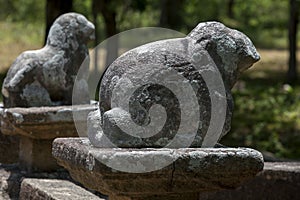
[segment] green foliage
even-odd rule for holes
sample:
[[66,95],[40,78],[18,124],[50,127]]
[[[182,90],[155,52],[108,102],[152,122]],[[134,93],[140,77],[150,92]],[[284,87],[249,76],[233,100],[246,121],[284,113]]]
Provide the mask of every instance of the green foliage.
[[[229,26],[240,30],[247,34],[253,41],[256,46],[266,48],[287,48],[287,32],[289,8],[289,1],[275,0],[235,0],[232,8],[233,12],[233,16],[228,16],[229,0],[182,0],[182,9],[175,11],[182,19],[179,23],[178,30],[187,33],[200,22],[205,21],[210,21],[215,20],[220,21]],[[132,28],[148,26],[158,26],[161,12],[161,1],[157,0],[128,0],[124,1],[118,0],[114,0],[109,3],[116,10],[117,16],[117,24],[119,31],[127,30]],[[25,23],[44,23],[45,15],[45,0],[14,0],[10,1],[4,0],[0,0],[0,21],[21,21]],[[73,5],[74,11],[81,13],[92,20],[92,0],[73,0]],[[103,21],[99,12],[99,35],[101,39],[105,39]]]
[[185,24],[183,25],[185,31],[188,32],[200,22],[203,21],[210,21],[214,20],[219,21],[233,28],[239,29],[248,35],[258,47],[271,48],[283,48],[287,47],[287,31],[289,7],[289,1],[275,0],[235,0],[233,6],[233,16],[231,19],[228,15],[228,4],[229,0],[202,0],[200,1],[186,1],[184,8],[185,9],[184,20]]
[[245,0],[236,0],[234,8],[236,25],[234,27],[239,29],[248,34],[255,44],[260,47],[274,48],[275,47],[287,47],[287,39],[282,41],[282,38],[287,38],[287,34],[289,6],[289,1],[275,0],[251,0],[253,1]]
[[83,0],[85,1],[79,0],[73,0],[73,8],[75,11],[84,15],[89,19],[92,19],[92,1],[90,0]]
[[226,7],[224,6],[225,2],[226,1],[220,0],[207,0],[197,1],[193,0],[191,1],[186,1],[184,5],[185,5],[183,9],[185,10],[184,17],[185,26],[186,31],[189,31],[196,26],[199,22],[208,21],[222,21],[219,19],[222,19],[225,14],[225,11]]
[[300,86],[293,87],[275,81],[254,79],[246,79],[242,88],[234,91],[235,103],[235,109],[232,124],[232,131],[220,141],[230,146],[246,146],[259,149],[259,150],[273,152],[277,157],[300,158]]
[[126,11],[120,11],[120,13],[122,12],[126,12],[126,13],[118,15],[119,29],[120,31],[124,31],[129,29],[142,27],[157,26],[157,21],[158,23],[160,13],[159,10],[155,9],[156,4],[145,4],[145,7],[142,7],[142,10],[136,9],[130,9]]
[[45,2],[47,1],[41,0],[10,0],[12,1],[4,0],[0,0],[0,20],[11,21],[15,22],[18,21],[35,22],[43,22],[45,18]]

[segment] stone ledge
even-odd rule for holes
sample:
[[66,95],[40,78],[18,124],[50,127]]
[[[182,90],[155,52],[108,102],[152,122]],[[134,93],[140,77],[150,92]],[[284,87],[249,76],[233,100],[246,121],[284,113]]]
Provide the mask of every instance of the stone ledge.
[[49,179],[38,179],[26,178],[22,181],[20,195],[20,200],[76,200],[80,200],[84,199],[93,200],[105,200],[101,198],[70,182],[65,180]]
[[[53,151],[52,153],[60,165],[64,166],[71,174],[73,178],[81,183],[86,187],[112,196],[135,197],[131,199],[142,199],[146,196],[158,195],[165,196],[179,195],[184,193],[189,194],[193,194],[205,191],[216,190],[227,188],[234,188],[240,185],[244,181],[253,177],[263,168],[262,154],[252,149],[240,148],[198,148],[176,149],[108,149],[101,149],[93,147],[87,139],[79,138],[57,138],[53,143]],[[124,158],[124,160],[132,158],[138,160],[137,165],[147,165],[142,160],[147,160],[148,156],[155,155],[160,154],[165,158],[171,159],[175,156],[177,160],[168,166],[156,171],[140,173],[132,173],[119,171],[106,166],[115,160]],[[120,162],[120,166],[124,166],[129,163],[124,162]],[[109,162],[107,163],[98,161],[102,158]],[[122,199],[118,197],[114,199]]]
[[15,135],[17,134],[26,136],[35,139],[53,139],[57,137],[74,137],[78,135],[76,128],[74,124],[73,115],[80,116],[79,123],[82,123],[86,128],[86,121],[88,113],[96,109],[96,104],[89,105],[60,106],[47,107],[13,108],[0,108],[0,112],[1,128],[2,133],[8,135]]

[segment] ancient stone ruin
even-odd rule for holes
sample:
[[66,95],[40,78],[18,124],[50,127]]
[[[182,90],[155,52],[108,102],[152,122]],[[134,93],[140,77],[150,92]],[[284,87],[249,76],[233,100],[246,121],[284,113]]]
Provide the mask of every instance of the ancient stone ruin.
[[[187,37],[160,41],[144,45],[127,52],[110,65],[103,77],[100,89],[100,112],[96,111],[90,115],[91,123],[96,122],[95,118],[99,118],[103,131],[96,131],[92,128],[89,132],[90,141],[94,145],[101,148],[106,137],[119,147],[163,147],[170,143],[178,131],[181,121],[189,119],[188,126],[199,126],[196,129],[197,134],[193,136],[193,131],[186,128],[185,134],[190,131],[193,143],[186,146],[201,147],[210,124],[213,120],[213,116],[211,112],[212,104],[210,100],[215,94],[210,93],[206,81],[213,79],[215,75],[209,73],[207,80],[204,79],[204,74],[206,70],[219,71],[224,82],[224,93],[219,96],[226,103],[224,113],[226,112],[224,128],[222,125],[222,137],[230,130],[233,107],[233,99],[230,91],[240,74],[254,63],[260,59],[259,55],[249,38],[239,31],[233,30],[217,22],[209,22],[207,23],[200,23]],[[167,115],[167,121],[160,131],[152,137],[135,137],[123,131],[120,125],[129,126],[131,120],[141,126],[149,125],[149,108],[155,104],[160,104],[166,109]],[[176,85],[172,87],[180,88],[181,81],[173,81],[175,75],[169,75],[170,68],[183,75],[192,87],[197,99],[200,109],[199,113],[200,117],[196,116],[193,112],[197,107],[192,100],[192,94],[183,95],[181,90],[179,95],[174,96],[174,92],[161,85]],[[129,102],[126,102],[126,98],[121,98],[118,100],[113,99],[113,91],[116,90],[131,91],[142,79],[145,83],[147,79],[159,84],[147,84],[143,85],[130,97]],[[178,148],[186,142],[190,136],[186,135],[173,146]],[[178,101],[179,96],[184,96],[183,102],[187,104],[184,111]],[[206,60],[199,58],[204,56],[210,56],[211,60]],[[130,113],[125,109],[126,103],[129,103],[129,109]],[[209,62],[216,65],[217,69],[214,69]],[[182,116],[185,111],[188,112],[182,120]],[[192,121],[197,117],[201,119]],[[118,96],[123,95],[119,91]],[[219,119],[217,123],[222,123]],[[125,105],[121,103],[125,101]],[[111,104],[115,104],[113,108]],[[219,108],[219,112],[223,109]]]
[[[78,71],[82,63],[88,55],[87,41],[94,37],[94,25],[90,22],[82,15],[74,13],[69,13],[59,17],[54,23],[50,29],[46,45],[42,49],[31,51],[26,51],[19,56],[11,66],[3,83],[2,93],[4,100],[4,107],[34,107],[45,106],[68,105],[72,105],[72,95],[74,82]],[[83,99],[77,101],[78,104],[85,104],[90,102],[87,82],[83,79],[81,83],[80,87]]]
[[[241,73],[261,58],[249,38],[240,32],[231,29],[218,22],[199,23],[199,25],[185,38],[165,40],[147,44],[128,51],[113,62],[105,72],[100,87],[99,109],[90,113],[88,120],[88,139],[56,139],[53,144],[53,154],[60,164],[68,170],[73,178],[89,188],[108,195],[110,199],[118,200],[129,199],[186,199],[197,200],[203,192],[237,187],[247,180],[252,178],[263,169],[263,159],[261,153],[253,149],[241,148],[199,148],[203,147],[213,147],[219,139],[229,131],[233,107],[233,101],[230,90]],[[217,126],[216,122],[221,124],[220,133],[207,136],[211,125]],[[151,108],[158,104],[165,108],[165,112],[160,112],[159,108]],[[189,88],[180,86],[190,84],[192,89],[185,93]],[[223,122],[214,116],[223,116]],[[217,82],[217,78],[224,80],[221,84]],[[215,102],[225,102],[221,107]],[[154,135],[156,127],[161,128]],[[150,125],[150,132],[146,129]],[[193,99],[191,92],[195,94]],[[199,106],[199,112],[195,112]],[[181,134],[178,130],[184,130]],[[186,127],[181,129],[182,124]]]
[[[4,107],[0,109],[1,129],[1,133],[6,134],[9,139],[14,136],[14,141],[20,141],[12,149],[18,156],[18,161],[21,167],[29,171],[50,171],[55,170],[59,167],[51,154],[51,147],[53,139],[57,137],[74,137],[78,136],[77,132],[73,119],[73,113],[78,113],[83,116],[81,122],[85,124],[87,113],[94,109],[93,105],[81,105],[84,104],[90,104],[89,92],[86,77],[76,77],[80,67],[84,61],[88,56],[87,42],[94,37],[94,25],[86,19],[83,15],[75,13],[69,13],[61,16],[56,20],[50,29],[46,45],[42,49],[31,51],[27,51],[18,56],[10,68],[5,79],[3,84],[2,93],[4,100]],[[72,106],[72,96],[73,89],[81,92],[81,98],[76,100],[73,104],[81,104]],[[4,163],[8,162],[5,156],[1,162]],[[85,69],[87,75],[89,69]],[[74,84],[76,78],[78,84]]]
[[[77,72],[84,58],[88,55],[87,40],[93,36],[93,26],[83,15],[70,13],[59,17],[52,26],[46,46],[40,50],[25,52],[18,57],[9,71],[3,86],[4,106],[0,107],[1,139],[11,135],[20,139],[11,138],[14,143],[0,146],[1,154],[11,155],[11,151],[19,145],[18,164],[6,165],[7,157],[0,157],[0,199],[19,199],[23,200],[40,199],[60,200],[64,199],[123,200],[145,200],[252,199],[299,199],[300,168],[298,163],[264,163],[261,152],[247,148],[228,148],[216,143],[229,132],[233,107],[231,89],[240,74],[258,60],[259,56],[249,38],[240,32],[226,27],[218,22],[200,23],[187,37],[153,42],[128,51],[112,63],[105,73],[100,86],[100,104],[90,103],[87,82],[88,68],[84,69],[79,77]],[[79,138],[72,115],[76,116],[76,122],[82,129],[84,138]],[[78,98],[72,101],[72,91],[79,92]],[[62,166],[70,172],[65,171]]]

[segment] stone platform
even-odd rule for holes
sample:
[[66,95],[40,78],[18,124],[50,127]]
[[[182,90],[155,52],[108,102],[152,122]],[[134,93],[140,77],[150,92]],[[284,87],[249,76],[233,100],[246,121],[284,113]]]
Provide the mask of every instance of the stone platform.
[[[201,194],[199,200],[221,200],[225,199],[230,200],[242,200],[246,199],[250,200],[263,199],[286,200],[284,199],[295,200],[300,199],[300,195],[299,191],[300,185],[300,162],[267,162],[264,166],[264,170],[253,179],[245,182],[243,185],[233,190],[223,190],[215,192],[209,192]],[[71,182],[66,172],[52,173],[46,173],[32,174],[30,179],[29,175],[18,169],[17,165],[0,165],[0,199],[7,200],[15,200],[19,199],[20,190],[24,190],[20,193],[30,193],[33,199],[40,194],[45,194],[49,197],[56,197],[55,200],[63,200],[74,197],[78,197],[78,191],[82,192],[83,195],[87,195],[95,198],[97,197],[85,189]],[[45,187],[54,183],[56,184],[53,188]],[[99,200],[105,199],[102,195]],[[22,182],[26,179],[25,183]]]
[[[23,150],[19,152],[19,161],[22,167],[28,171],[51,171],[59,168],[51,154],[51,146],[54,139],[58,137],[76,137],[78,135],[73,118],[73,114],[83,117],[78,120],[78,123],[82,128],[86,128],[86,118],[89,112],[93,111],[96,107],[94,103],[90,105],[62,106],[44,107],[18,108],[20,107],[12,108],[0,108],[1,132],[6,135],[19,138],[19,147],[15,147],[15,152],[19,149]],[[0,162],[7,163],[5,160]]]
[[[261,154],[256,150],[244,148],[196,148],[174,149],[126,149],[122,148],[104,149],[95,148],[89,143],[88,139],[76,138],[59,138],[54,140],[53,145],[53,156],[57,159],[59,164],[65,167],[70,173],[73,178],[89,188],[100,192],[109,195],[110,199],[118,200],[137,199],[191,199],[199,199],[199,195],[205,191],[209,191],[225,189],[232,189],[240,186],[243,182],[252,178],[263,169],[263,159]],[[154,157],[161,154],[163,159],[176,160],[171,164],[159,170],[149,172],[131,173],[118,170],[108,167],[110,164],[119,162],[120,167],[128,166],[132,163],[143,166],[146,172],[149,162],[155,162]]]

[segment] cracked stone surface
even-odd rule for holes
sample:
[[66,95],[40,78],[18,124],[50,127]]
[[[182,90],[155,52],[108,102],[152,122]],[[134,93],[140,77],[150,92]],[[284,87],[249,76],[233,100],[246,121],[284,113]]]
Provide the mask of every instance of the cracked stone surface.
[[73,104],[84,104],[89,103],[89,94],[87,82],[85,77],[88,73],[88,67],[85,69],[86,71],[82,77],[77,77],[78,83],[73,87],[77,73],[84,59],[88,57],[87,41],[94,37],[94,25],[86,19],[83,15],[75,13],[67,13],[56,19],[49,32],[46,45],[42,49],[24,52],[18,56],[10,68],[3,83],[2,91],[4,107],[32,107],[66,105],[72,105],[72,92],[74,88],[81,94],[79,98],[74,101]]
[[[245,181],[252,178],[263,169],[263,159],[261,154],[256,150],[245,148],[202,148],[162,149],[146,148],[144,149],[104,148],[100,150],[92,146],[87,138],[56,138],[53,143],[52,153],[60,165],[64,166],[70,173],[73,178],[89,188],[111,196],[117,199],[156,199],[152,196],[160,197],[159,196],[177,197],[183,195],[182,197],[194,196],[201,192],[237,187]],[[132,173],[124,172],[108,167],[109,162],[119,161],[119,166],[124,167],[129,163],[123,162],[122,157],[128,161],[128,158],[140,165],[144,165],[146,170],[150,158],[161,154],[164,159],[172,159],[177,158],[172,164],[160,170],[144,173]]]
[[[230,91],[240,74],[261,58],[248,37],[239,31],[231,29],[218,22],[200,23],[187,37],[158,41],[144,45],[131,50],[122,55],[109,66],[103,77],[100,88],[100,112],[91,113],[90,119],[94,119],[90,122],[91,127],[89,132],[92,144],[98,147],[105,147],[103,140],[108,139],[117,146],[122,147],[164,147],[174,138],[181,124],[185,123],[189,125],[185,134],[187,134],[177,141],[176,147],[182,147],[189,137],[192,138],[192,147],[201,147],[204,138],[208,130],[212,116],[211,112],[212,106],[211,97],[222,99],[228,107],[221,113],[226,113],[224,126],[221,127],[222,136],[226,134],[230,129],[233,106],[233,99]],[[144,127],[155,121],[162,127],[157,133],[148,137],[133,135],[119,126],[127,126],[132,122],[139,126]],[[208,72],[220,73],[224,83],[225,90],[224,95],[216,92],[210,93],[203,74]],[[155,118],[151,118],[149,113],[154,104],[164,107],[166,112],[165,124],[162,113]],[[192,91],[186,95],[177,96],[185,90],[180,88],[180,84],[186,83],[192,87]],[[143,80],[151,80],[153,84],[148,83],[135,88]],[[129,98],[121,98],[127,95],[134,87],[135,90]],[[180,104],[179,98],[188,103],[185,107]],[[193,92],[196,96],[195,103],[190,99]],[[103,131],[93,129],[100,124]],[[185,80],[179,80],[174,75],[182,76]],[[181,118],[181,114],[187,110],[186,117]],[[208,56],[209,64],[205,63],[205,56]],[[195,115],[200,116],[198,120],[193,121]],[[215,64],[217,68],[212,67],[211,63]],[[171,85],[176,92],[170,90]],[[175,74],[170,75],[170,71],[175,72]],[[199,107],[199,114],[195,111]],[[158,127],[154,125],[151,130]],[[128,104],[130,108],[125,108]]]

